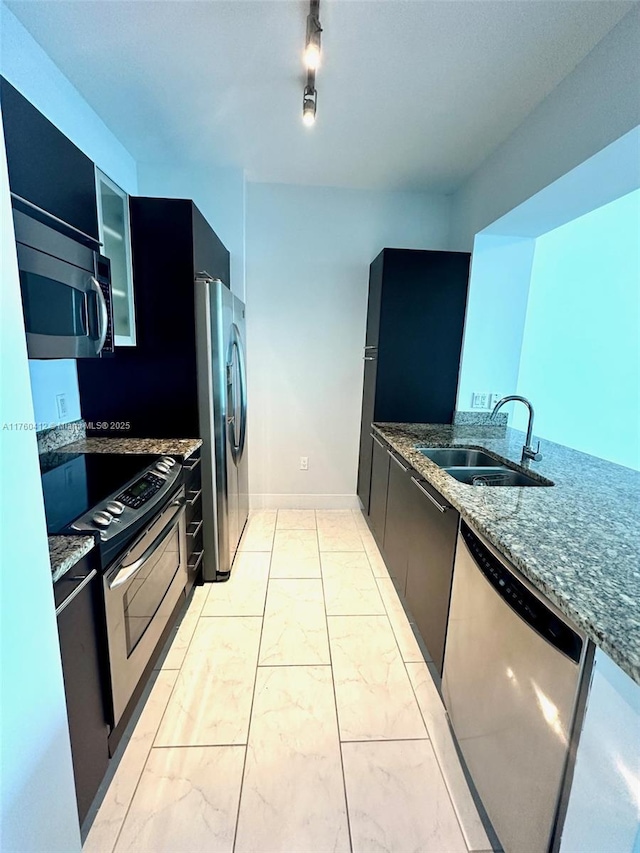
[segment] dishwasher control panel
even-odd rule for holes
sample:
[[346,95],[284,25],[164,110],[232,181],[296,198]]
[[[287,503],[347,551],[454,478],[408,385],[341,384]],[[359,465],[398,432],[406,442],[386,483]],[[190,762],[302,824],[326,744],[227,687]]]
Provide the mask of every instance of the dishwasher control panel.
[[512,573],[484,544],[463,521],[461,527],[461,534],[475,561],[484,576],[514,611],[546,640],[576,663],[580,662],[583,640],[522,583]]

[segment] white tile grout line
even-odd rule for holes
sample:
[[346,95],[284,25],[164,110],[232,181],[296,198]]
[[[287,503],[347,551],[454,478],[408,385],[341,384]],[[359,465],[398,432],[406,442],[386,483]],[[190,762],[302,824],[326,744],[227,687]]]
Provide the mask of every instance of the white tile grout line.
[[258,673],[258,668],[262,638],[264,627],[269,584],[273,554],[273,545],[275,541],[275,532],[277,521],[277,511],[274,526],[274,535],[272,541],[272,548],[270,554],[269,567],[267,575],[267,585],[265,593],[261,626],[256,659],[256,666],[248,721],[247,734],[238,801],[235,823],[232,849],[232,853],[235,851],[241,804],[244,785],[247,758],[250,735]]
[[322,565],[317,526],[317,513],[316,515],[316,537],[318,546],[319,560],[321,568],[321,579],[323,603],[323,608],[325,615],[325,625],[327,633],[327,641],[329,653],[329,658],[331,670],[331,681],[334,700],[336,730],[338,741],[338,750],[340,757],[340,764],[343,783],[343,791],[348,832],[349,846],[349,850],[353,852],[353,847],[350,817],[346,786],[346,780],[342,750],[339,717],[338,719],[337,699],[333,666],[330,638],[328,626],[328,618],[326,610],[326,601],[324,589],[324,578],[322,572]]

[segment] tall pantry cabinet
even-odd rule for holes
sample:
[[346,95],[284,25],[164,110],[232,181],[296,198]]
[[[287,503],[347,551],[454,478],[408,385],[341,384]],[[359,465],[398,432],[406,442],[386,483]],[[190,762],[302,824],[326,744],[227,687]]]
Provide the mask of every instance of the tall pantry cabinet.
[[372,422],[433,423],[451,423],[455,405],[467,295],[470,259],[470,253],[385,248],[370,266],[368,310],[364,356],[365,362],[358,481],[357,491],[365,512],[369,515],[373,449]]

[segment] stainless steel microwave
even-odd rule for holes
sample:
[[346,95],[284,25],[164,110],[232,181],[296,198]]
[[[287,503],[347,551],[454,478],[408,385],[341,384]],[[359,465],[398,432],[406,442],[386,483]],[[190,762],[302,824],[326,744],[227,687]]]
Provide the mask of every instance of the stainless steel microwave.
[[109,260],[92,247],[71,237],[13,206],[13,214],[27,342],[28,357],[38,359],[97,357],[113,351],[114,339]]

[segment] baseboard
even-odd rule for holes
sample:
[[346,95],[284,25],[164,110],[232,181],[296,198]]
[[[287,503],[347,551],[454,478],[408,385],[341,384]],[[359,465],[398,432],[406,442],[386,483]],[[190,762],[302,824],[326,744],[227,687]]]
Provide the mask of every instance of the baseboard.
[[262,509],[360,509],[360,503],[357,495],[339,494],[251,494],[250,499],[250,506],[251,510]]

